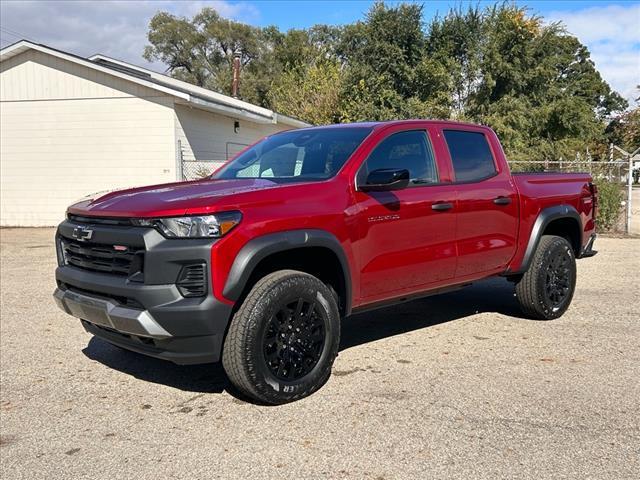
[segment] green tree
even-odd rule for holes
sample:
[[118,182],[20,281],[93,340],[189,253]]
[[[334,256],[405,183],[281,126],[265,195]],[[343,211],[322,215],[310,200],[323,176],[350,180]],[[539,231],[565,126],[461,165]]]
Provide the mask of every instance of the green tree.
[[[619,115],[611,121],[607,128],[606,133],[608,142],[612,143],[630,152],[640,147],[640,96],[635,100],[636,107]],[[640,94],[640,84],[637,87],[638,94]]]
[[626,102],[603,81],[590,58],[587,48],[574,37],[567,35],[560,24],[545,25],[539,17],[527,15],[526,9],[515,5],[504,4],[480,10],[474,6],[466,10],[454,9],[444,18],[433,21],[427,34],[427,53],[447,66],[452,87],[451,117],[488,124],[494,127],[501,137],[508,156],[513,160],[543,160],[572,159],[578,151],[591,147],[592,152],[597,144],[602,142],[606,118],[614,112],[626,108]]
[[257,73],[253,67],[258,62],[267,46],[263,40],[261,30],[242,23],[224,19],[213,8],[205,8],[191,19],[180,18],[165,12],[159,12],[150,21],[148,37],[150,45],[145,48],[144,57],[150,61],[159,60],[166,64],[170,73],[177,78],[208,88],[228,94],[231,89],[232,69],[233,59],[236,52],[240,54],[241,64],[245,69],[243,82],[251,83]]
[[616,117],[607,128],[610,119],[627,108],[627,103],[601,78],[586,47],[566,32],[561,24],[548,24],[519,5],[507,3],[486,7],[456,8],[424,25],[422,6],[415,4],[386,4],[377,1],[361,21],[339,27],[322,25],[282,32],[276,27],[257,28],[222,18],[212,8],[206,8],[189,20],[161,11],[151,19],[145,58],[164,62],[175,77],[228,94],[231,86],[233,52],[240,51],[242,63],[240,97],[246,100],[315,123],[413,118],[450,118],[488,124],[497,131],[510,160],[569,160],[588,151],[596,159],[604,157],[607,143],[614,140],[617,144],[630,145],[638,140],[638,109]]
[[340,121],[339,115],[340,109],[340,91],[342,79],[339,65],[334,61],[321,59],[310,65],[287,69],[280,77],[269,93],[270,102],[275,111],[284,112],[290,115],[316,125],[329,124]]
[[449,77],[447,84],[449,99],[446,104],[449,111],[449,117],[459,119],[466,119],[468,106],[471,96],[474,92],[480,75],[480,66],[482,57],[481,46],[482,37],[484,33],[482,11],[477,7],[473,7],[465,11],[460,7],[452,10],[443,18],[437,17],[430,23],[426,36],[425,56],[432,59],[438,64],[443,66]]
[[166,12],[159,12],[150,20],[148,38],[151,45],[146,46],[143,55],[148,61],[159,60],[167,66],[167,71],[175,77],[199,86],[207,86],[207,77],[212,74],[206,70],[206,64],[197,52],[197,46],[200,41],[199,34],[195,25],[185,18],[178,18]]
[[381,120],[422,116],[441,116],[444,112],[441,103],[443,99],[442,91],[446,91],[444,67],[424,56],[425,37],[423,32],[422,6],[413,4],[402,4],[391,8],[379,2],[374,4],[364,20],[345,27],[337,46],[337,53],[345,67],[345,80],[342,91],[343,103],[342,119],[346,121]]

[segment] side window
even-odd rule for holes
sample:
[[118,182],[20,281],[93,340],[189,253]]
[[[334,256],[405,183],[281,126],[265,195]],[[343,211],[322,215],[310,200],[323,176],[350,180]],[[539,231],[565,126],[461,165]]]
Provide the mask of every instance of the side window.
[[461,182],[478,181],[493,176],[496,172],[495,162],[487,140],[483,133],[465,131],[449,130],[445,130],[444,135],[451,157],[456,181]]
[[425,132],[416,130],[396,133],[382,141],[369,156],[359,171],[357,179],[359,185],[365,183],[369,172],[379,169],[390,168],[407,169],[410,173],[411,184],[415,185],[422,184],[438,183],[438,175],[432,149]]

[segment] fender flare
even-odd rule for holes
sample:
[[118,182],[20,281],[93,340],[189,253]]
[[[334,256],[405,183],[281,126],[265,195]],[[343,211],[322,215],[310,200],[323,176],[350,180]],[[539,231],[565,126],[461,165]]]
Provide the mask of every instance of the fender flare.
[[223,290],[223,295],[230,300],[237,301],[240,297],[252,273],[260,262],[272,254],[298,248],[311,247],[322,247],[327,248],[335,254],[340,263],[345,284],[345,316],[349,315],[351,308],[352,285],[349,264],[345,253],[339,240],[330,232],[318,229],[300,229],[267,234],[253,239],[243,246],[233,262]]
[[[568,218],[574,220],[579,231],[580,240],[582,236],[582,221],[580,215],[573,206],[562,204],[543,209],[538,215],[534,223],[520,267],[516,273],[522,273],[527,272],[543,233],[547,226],[553,221],[563,218]],[[579,256],[579,252],[576,252],[576,256]]]

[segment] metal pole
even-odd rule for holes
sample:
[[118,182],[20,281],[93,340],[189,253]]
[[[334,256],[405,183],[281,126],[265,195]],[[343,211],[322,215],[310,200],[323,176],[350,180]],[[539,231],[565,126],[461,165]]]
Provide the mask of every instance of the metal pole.
[[176,145],[176,181],[180,182],[186,180],[184,176],[183,167],[183,155],[181,141],[179,138]]
[[626,235],[630,234],[631,230],[632,206],[632,194],[633,172],[633,163],[632,156],[628,154],[628,160],[629,164],[628,171],[628,184],[627,207],[626,230]]
[[638,152],[640,152],[640,147],[635,150],[631,153],[628,152],[619,147],[614,145],[614,148],[624,155],[627,159],[629,163],[628,170],[628,177],[627,182],[628,192],[626,205],[627,209],[626,224],[626,233],[629,234],[631,230],[632,199],[633,170],[633,159]]

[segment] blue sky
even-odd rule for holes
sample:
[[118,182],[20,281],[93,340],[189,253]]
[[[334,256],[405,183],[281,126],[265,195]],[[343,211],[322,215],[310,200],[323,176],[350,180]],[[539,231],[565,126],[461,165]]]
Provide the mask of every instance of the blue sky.
[[[263,26],[274,24],[283,29],[308,27],[316,23],[342,24],[352,22],[362,18],[373,2],[369,0],[350,1],[346,0],[308,1],[284,1],[276,0],[264,1],[237,2],[249,6],[244,14],[253,16],[251,23]],[[514,3],[529,7],[531,11],[543,15],[559,11],[574,11],[592,7],[599,7],[618,4],[623,5],[625,1],[604,1],[600,0],[588,1],[539,1],[518,1]],[[490,5],[498,2],[491,0],[469,1],[435,1],[423,0],[415,3],[423,4],[426,19],[430,19],[439,12],[444,13],[452,7],[460,5]],[[392,1],[386,1],[390,6],[402,2]]]
[[[216,8],[223,16],[258,26],[276,25],[282,30],[307,27],[317,23],[338,24],[348,23],[361,19],[372,4],[370,0],[350,1],[228,1],[224,0],[212,1],[118,1],[104,2],[82,1],[25,1],[1,0],[0,5],[0,46],[6,46],[22,37],[85,56],[100,52],[135,64],[149,66],[141,55],[145,45],[148,21],[157,10],[168,10],[175,14],[190,17],[206,5]],[[635,86],[640,83],[640,1],[549,1],[533,0],[515,2],[530,8],[531,12],[543,16],[546,21],[562,21],[569,31],[589,47],[592,57],[603,76],[614,88],[630,100],[638,96]],[[427,22],[438,13],[444,14],[452,7],[471,4],[489,5],[497,2],[487,0],[461,1],[424,1],[424,17]],[[162,71],[163,65],[153,63],[152,68]],[[387,1],[392,5],[399,2]]]

